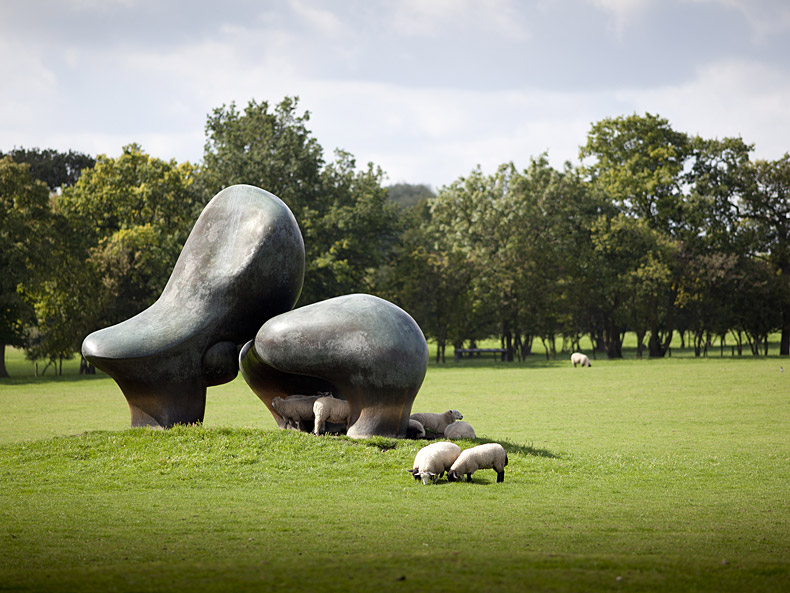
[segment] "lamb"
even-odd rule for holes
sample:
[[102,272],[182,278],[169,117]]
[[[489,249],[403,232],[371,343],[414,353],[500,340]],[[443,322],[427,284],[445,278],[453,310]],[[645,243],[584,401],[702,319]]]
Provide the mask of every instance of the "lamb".
[[409,420],[407,431],[407,438],[414,439],[421,439],[425,437],[425,431],[423,425],[419,422],[410,418]]
[[452,465],[447,473],[448,480],[452,482],[462,479],[464,474],[466,474],[466,480],[470,481],[474,472],[480,469],[494,469],[497,473],[497,483],[504,482],[504,468],[508,463],[507,451],[498,443],[488,443],[464,450],[458,457]]
[[292,395],[284,399],[281,397],[275,397],[271,402],[272,408],[282,417],[285,422],[285,428],[297,429],[302,431],[306,430],[305,424],[313,421],[313,409],[314,403],[321,395]]
[[429,432],[443,434],[446,427],[455,421],[463,418],[462,414],[456,410],[448,410],[442,414],[434,413],[417,413],[411,414],[410,418],[421,423],[427,433]]
[[475,439],[476,435],[474,430],[470,423],[462,421],[458,421],[450,424],[445,428],[444,433],[445,438],[453,440],[464,439]]
[[583,367],[591,367],[590,361],[587,355],[579,352],[576,352],[571,355],[571,361],[574,368],[578,365],[577,364]]
[[326,422],[330,422],[344,424],[347,428],[350,417],[350,409],[348,401],[330,396],[318,397],[313,405],[313,413],[315,418],[314,429],[314,434],[318,435],[324,432]]
[[432,481],[435,482],[449,469],[461,453],[460,447],[453,443],[444,441],[430,444],[419,451],[415,457],[412,470],[410,470],[415,480],[422,480],[422,484],[427,484]]

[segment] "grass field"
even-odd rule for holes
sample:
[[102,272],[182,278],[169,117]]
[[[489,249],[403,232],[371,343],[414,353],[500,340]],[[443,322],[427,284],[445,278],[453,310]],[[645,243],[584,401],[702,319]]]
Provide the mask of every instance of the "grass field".
[[[496,484],[493,470],[477,472],[474,482],[423,486],[405,473],[422,442],[379,439],[361,441],[280,431],[241,379],[209,390],[205,425],[162,431],[128,428],[129,412],[117,386],[105,376],[32,377],[28,375],[0,381],[0,591],[475,591],[789,591],[790,581],[790,369],[781,373],[782,358],[696,358],[676,354],[671,360],[595,360],[591,369],[572,369],[569,362],[535,357],[528,362],[508,365],[488,358],[431,366],[414,411],[461,410],[482,439],[503,442],[510,454],[504,484]],[[30,366],[9,355],[9,373]]]

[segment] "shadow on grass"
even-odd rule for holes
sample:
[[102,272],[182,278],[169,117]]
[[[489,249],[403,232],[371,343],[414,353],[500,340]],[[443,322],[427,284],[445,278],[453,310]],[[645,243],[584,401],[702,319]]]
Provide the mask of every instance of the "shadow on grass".
[[15,376],[0,379],[0,386],[5,385],[13,386],[41,384],[62,383],[76,383],[86,381],[91,381],[109,378],[105,373],[98,373],[91,375],[67,374],[59,375],[46,375],[37,377],[33,375]]
[[[536,448],[530,445],[517,444],[507,440],[498,440],[486,438],[479,438],[475,439],[465,439],[460,442],[465,442],[469,443],[473,446],[490,443],[498,443],[502,445],[508,453],[547,458],[558,459],[560,456],[548,450]],[[355,439],[342,435],[338,435],[338,438],[354,444],[365,446],[375,447],[383,451],[395,449],[400,445],[408,443],[424,443],[429,444],[435,440],[440,439],[421,439],[417,440],[405,439],[399,439],[380,437],[375,437],[364,439]]]

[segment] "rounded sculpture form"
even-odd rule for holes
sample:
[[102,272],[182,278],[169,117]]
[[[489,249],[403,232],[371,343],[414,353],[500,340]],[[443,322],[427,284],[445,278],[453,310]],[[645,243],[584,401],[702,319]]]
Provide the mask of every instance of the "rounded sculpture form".
[[[428,348],[422,332],[414,320],[404,311],[392,303],[372,295],[354,294],[329,299],[278,315],[264,323],[258,332],[253,343],[244,348],[241,361],[242,375],[271,411],[271,401],[279,392],[288,391],[288,383],[292,380],[295,385],[291,393],[299,393],[297,386],[304,389],[305,379],[314,382],[314,388],[319,389],[328,384],[335,395],[348,401],[350,409],[347,435],[354,437],[382,436],[406,438],[412,404],[426,373],[428,358]],[[269,385],[273,379],[279,385],[274,392]]]
[[83,342],[82,351],[86,359],[115,379],[129,403],[132,426],[169,426],[203,421],[206,387],[231,381],[238,374],[238,348],[250,339],[266,320],[292,308],[300,294],[304,276],[304,243],[294,216],[285,204],[273,194],[252,186],[236,185],[220,191],[204,208],[186,242],[167,284],[158,300],[149,308],[122,323],[91,333]]

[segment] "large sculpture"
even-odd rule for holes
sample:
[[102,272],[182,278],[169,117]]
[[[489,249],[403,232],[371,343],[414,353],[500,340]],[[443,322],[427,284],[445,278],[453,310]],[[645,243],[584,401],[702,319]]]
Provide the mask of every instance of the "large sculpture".
[[153,305],[133,318],[90,334],[83,342],[82,351],[85,358],[115,379],[128,401],[132,426],[171,426],[175,424],[201,422],[204,416],[206,387],[231,381],[238,374],[238,348],[252,338],[266,320],[293,307],[301,291],[304,274],[304,247],[302,237],[293,214],[279,198],[259,188],[238,184],[222,190],[205,207],[188,238],[163,293]]
[[349,402],[350,408],[349,437],[379,436],[406,437],[412,403],[426,374],[428,358],[427,344],[420,328],[406,312],[389,302],[371,295],[355,294],[333,298],[280,314],[264,323],[253,341],[242,349],[240,364],[244,378],[282,426],[282,420],[270,405],[273,397],[329,391]]

